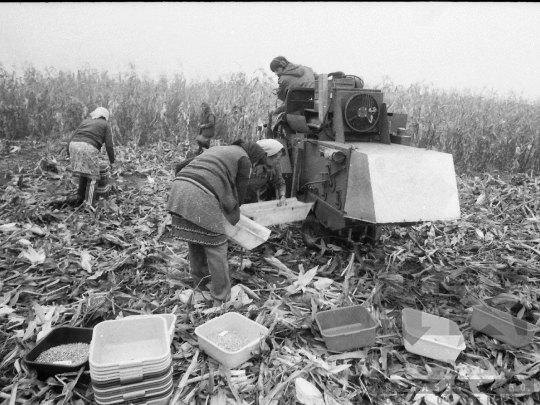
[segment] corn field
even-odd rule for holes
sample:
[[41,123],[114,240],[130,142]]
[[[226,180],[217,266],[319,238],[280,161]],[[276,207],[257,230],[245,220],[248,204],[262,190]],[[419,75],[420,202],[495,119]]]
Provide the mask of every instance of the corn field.
[[10,74],[0,64],[0,138],[19,139],[30,137],[39,139],[50,138],[66,139],[88,115],[97,106],[105,106],[111,113],[110,121],[115,141],[120,144],[134,143],[139,146],[158,141],[170,141],[181,142],[193,139],[197,136],[201,101],[209,101],[217,117],[216,138],[227,144],[238,137],[256,137],[257,126],[275,105],[275,98],[271,93],[273,87],[271,79],[267,76],[250,80],[242,73],[233,74],[223,79],[190,84],[180,73],[170,81],[163,77],[156,81],[144,76],[140,76],[134,71],[112,75],[94,70],[80,70],[76,73],[48,70],[43,73],[28,67],[21,77]]
[[[169,79],[165,77],[155,80],[139,74],[133,69],[129,73],[111,74],[88,68],[75,73],[47,69],[43,72],[28,66],[21,76],[8,72],[0,63],[0,139],[19,140],[24,138],[66,140],[89,112],[99,106],[107,107],[111,113],[111,124],[116,143],[139,145],[163,141],[182,143],[192,141],[198,133],[198,124],[201,101],[208,101],[213,107],[217,119],[216,138],[226,144],[237,138],[258,139],[259,133],[256,127],[267,120],[268,112],[276,106],[276,99],[272,92],[276,82],[262,71],[259,78],[250,79],[243,73],[236,73],[214,81],[190,82],[180,73]],[[409,87],[398,86],[386,82],[376,87],[384,91],[390,112],[405,113],[409,116],[408,129],[413,138],[413,145],[453,154],[456,168],[460,173],[498,170],[504,172],[538,172],[540,167],[539,133],[540,129],[540,106],[538,102],[531,104],[518,97],[499,97],[495,94],[480,95],[469,92],[446,92],[425,84],[416,84]]]
[[515,96],[500,98],[495,93],[485,96],[464,92],[443,92],[431,86],[419,84],[406,88],[386,83],[381,88],[386,93],[390,112],[398,112],[408,114],[408,129],[413,138],[414,146],[452,153],[457,168],[462,172],[481,172],[497,170],[504,172],[523,172],[532,171],[536,173],[540,168],[540,101],[531,104]]

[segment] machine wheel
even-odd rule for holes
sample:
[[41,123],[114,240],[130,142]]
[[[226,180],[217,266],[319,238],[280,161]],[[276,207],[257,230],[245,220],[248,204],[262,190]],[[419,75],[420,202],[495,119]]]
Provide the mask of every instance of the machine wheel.
[[364,242],[370,245],[375,245],[380,239],[382,234],[382,230],[380,226],[374,225],[368,225],[367,227],[366,234],[364,238]]
[[374,225],[368,225],[362,226],[359,230],[353,233],[353,238],[355,241],[373,246],[378,242],[382,234],[382,230],[380,226]]
[[324,236],[325,232],[325,228],[320,222],[315,215],[310,213],[303,222],[301,228],[302,238],[305,246],[311,249],[318,249],[317,240]]

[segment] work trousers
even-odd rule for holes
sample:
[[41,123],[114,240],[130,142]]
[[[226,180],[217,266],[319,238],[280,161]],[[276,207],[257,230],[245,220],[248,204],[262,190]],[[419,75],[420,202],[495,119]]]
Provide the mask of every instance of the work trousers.
[[188,242],[189,256],[191,272],[193,278],[196,286],[201,287],[210,282],[210,293],[213,299],[219,301],[226,302],[229,297],[231,289],[227,257],[228,241],[218,246],[209,246]]

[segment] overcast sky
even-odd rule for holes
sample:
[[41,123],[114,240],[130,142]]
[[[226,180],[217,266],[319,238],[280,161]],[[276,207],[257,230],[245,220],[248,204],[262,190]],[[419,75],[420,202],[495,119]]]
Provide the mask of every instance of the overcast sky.
[[421,82],[443,89],[470,90],[487,94],[492,91],[504,97],[511,92],[530,100],[540,100],[540,3],[349,3],[284,3],[153,3],[0,3],[0,61],[8,71],[27,62],[40,70],[50,67],[75,71],[86,66],[112,72],[128,71],[131,62],[139,73],[147,72],[153,76],[181,72],[190,79],[212,78],[233,72],[243,71],[249,75],[261,68],[270,74],[269,63],[275,56],[283,55],[290,61],[310,66],[319,73],[338,70],[363,77],[366,83],[373,85],[380,84],[386,76],[394,83],[404,85]]

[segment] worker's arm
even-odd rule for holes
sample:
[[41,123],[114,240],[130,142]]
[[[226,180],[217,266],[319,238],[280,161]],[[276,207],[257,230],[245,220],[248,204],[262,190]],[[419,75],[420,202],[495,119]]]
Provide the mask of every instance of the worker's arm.
[[277,206],[286,205],[286,183],[283,177],[281,167],[279,163],[278,165],[274,167],[272,176],[271,183],[276,192],[276,197],[279,201]]
[[276,91],[276,95],[278,99],[284,102],[286,98],[287,92],[290,87],[292,87],[292,83],[288,80],[288,76],[281,76],[278,81],[279,86],[277,90]]
[[238,197],[238,202],[239,206],[243,204],[248,189],[251,167],[251,162],[247,156],[242,156],[239,161],[239,165],[236,180],[236,185]]
[[175,167],[174,172],[175,176],[185,167],[195,158],[189,158],[191,159],[186,159],[181,162],[176,164]]
[[115,163],[115,157],[113,143],[112,133],[111,129],[110,124],[106,124],[105,137],[105,145],[107,154],[111,165]]
[[208,118],[208,123],[202,124],[200,126],[201,129],[207,128],[211,128],[215,126],[215,117],[212,113]]

